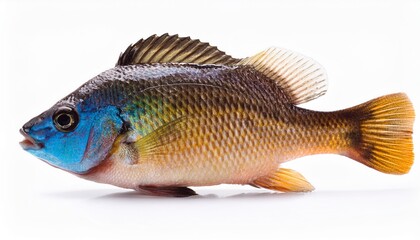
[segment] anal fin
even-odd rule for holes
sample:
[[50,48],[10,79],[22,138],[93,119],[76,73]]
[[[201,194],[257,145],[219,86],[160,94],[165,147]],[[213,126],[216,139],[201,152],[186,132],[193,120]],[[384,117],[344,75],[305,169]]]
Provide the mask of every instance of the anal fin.
[[314,187],[299,173],[293,170],[284,168],[279,168],[276,172],[270,175],[259,178],[253,181],[251,185],[276,191],[287,192],[306,192],[313,191]]

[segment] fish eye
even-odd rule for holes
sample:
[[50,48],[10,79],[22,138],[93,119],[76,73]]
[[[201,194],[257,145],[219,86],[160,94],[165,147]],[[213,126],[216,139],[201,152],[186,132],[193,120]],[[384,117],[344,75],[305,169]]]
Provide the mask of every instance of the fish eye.
[[56,128],[58,130],[62,132],[68,132],[73,131],[76,127],[79,121],[78,115],[76,111],[73,109],[69,107],[60,107],[53,115],[53,121]]

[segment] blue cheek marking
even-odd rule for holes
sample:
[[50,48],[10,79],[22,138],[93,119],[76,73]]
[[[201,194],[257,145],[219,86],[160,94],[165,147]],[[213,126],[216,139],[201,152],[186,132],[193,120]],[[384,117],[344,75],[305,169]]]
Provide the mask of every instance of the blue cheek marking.
[[106,107],[99,112],[95,120],[95,124],[92,127],[89,134],[90,135],[88,144],[84,153],[84,157],[81,164],[85,166],[86,165],[90,168],[99,164],[103,160],[105,159],[112,147],[115,140],[118,135],[121,128],[122,128],[123,122],[119,114],[119,110],[115,107]]
[[[30,153],[55,166],[73,172],[80,173],[88,171],[80,166],[80,162],[87,144],[91,122],[87,116],[80,119],[80,123],[73,132],[65,133],[58,131],[54,126],[51,120],[44,120],[43,127],[39,126],[32,128],[33,132],[32,137],[37,140],[43,142],[44,148],[37,150],[29,150]],[[48,128],[44,125],[49,125]]]
[[57,167],[65,170],[80,174],[86,173],[92,168],[98,165],[108,154],[117,135],[122,126],[123,122],[119,116],[119,110],[115,107],[109,106],[97,112],[79,112],[79,123],[75,130],[71,132],[65,133],[59,131],[55,128],[51,119],[46,119],[38,125],[33,127],[30,135],[35,139],[43,143],[44,147],[38,150],[27,150],[32,154]]

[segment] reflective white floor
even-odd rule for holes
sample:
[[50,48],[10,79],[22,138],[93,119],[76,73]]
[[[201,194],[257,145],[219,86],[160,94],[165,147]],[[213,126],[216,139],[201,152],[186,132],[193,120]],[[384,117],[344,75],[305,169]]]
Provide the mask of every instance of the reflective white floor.
[[318,191],[307,194],[277,194],[245,187],[234,187],[221,186],[209,188],[198,188],[199,196],[188,198],[166,198],[142,196],[135,192],[109,188],[100,189],[68,190],[23,194],[6,209],[8,219],[4,219],[2,235],[6,233],[7,239],[58,239],[113,239],[127,236],[152,237],[163,239],[212,239],[216,238],[267,239],[285,238],[290,239],[417,239],[420,233],[418,226],[420,213],[418,205],[420,198],[419,191],[412,189],[391,189],[356,191]]

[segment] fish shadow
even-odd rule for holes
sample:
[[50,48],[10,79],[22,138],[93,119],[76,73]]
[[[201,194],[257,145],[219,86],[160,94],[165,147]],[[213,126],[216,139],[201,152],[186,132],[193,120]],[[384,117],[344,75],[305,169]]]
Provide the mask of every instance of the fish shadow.
[[162,200],[169,199],[192,200],[215,199],[213,200],[222,199],[251,199],[284,198],[295,198],[304,196],[307,193],[291,193],[269,192],[246,192],[236,193],[239,191],[227,190],[215,190],[214,193],[206,194],[200,194],[192,196],[186,197],[160,196],[155,196],[147,195],[134,191],[130,191],[107,194],[102,196],[97,197],[96,199],[110,200],[115,199],[145,199]]
[[131,190],[122,191],[119,189],[102,189],[73,191],[53,192],[45,193],[45,194],[56,198],[75,199],[83,199],[113,201],[121,200],[132,201],[188,201],[199,201],[208,200],[212,201],[233,199],[238,200],[248,200],[252,199],[269,200],[284,200],[321,197],[325,197],[329,198],[362,196],[367,197],[383,197],[398,196],[406,198],[415,198],[417,191],[416,189],[405,188],[399,189],[382,189],[360,190],[348,190],[326,191],[316,191],[308,193],[287,193],[267,191],[258,189],[255,190],[251,189],[208,189],[197,191],[198,195],[187,197],[155,196],[147,195]]

